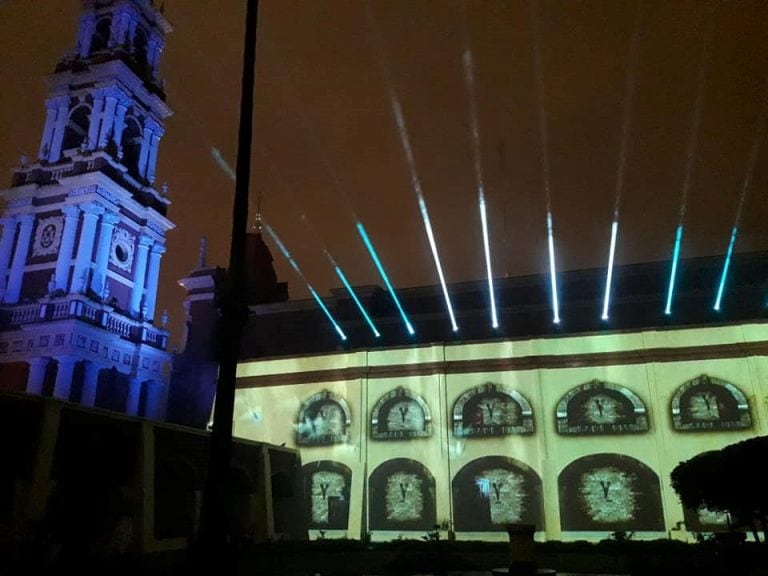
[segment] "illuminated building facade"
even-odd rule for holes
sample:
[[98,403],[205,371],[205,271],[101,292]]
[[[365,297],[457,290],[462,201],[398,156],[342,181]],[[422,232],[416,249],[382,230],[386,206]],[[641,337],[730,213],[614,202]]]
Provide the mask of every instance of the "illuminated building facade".
[[158,68],[170,25],[148,0],[83,1],[74,54],[61,59],[48,79],[49,94],[45,103],[46,117],[36,160],[23,157],[13,172],[11,187],[1,192],[5,201],[0,247],[0,389],[22,391],[158,419],[165,415],[168,387],[164,369],[169,362],[165,316],[156,310],[156,298],[166,233],[175,226],[165,217],[169,203],[165,186],[156,187],[156,166],[165,120],[170,114]]
[[500,327],[494,331],[488,317],[487,286],[482,282],[450,286],[460,332],[455,335],[442,309],[440,286],[399,290],[399,295],[417,333],[409,336],[389,298],[379,288],[357,289],[383,336],[375,340],[349,298],[340,290],[326,302],[350,338],[342,343],[312,301],[253,305],[238,372],[234,428],[236,436],[296,448],[301,452],[306,517],[310,528],[330,535],[356,537],[369,532],[377,539],[418,538],[437,525],[453,528],[457,538],[505,539],[504,523],[534,523],[540,539],[601,539],[616,531],[633,531],[642,537],[690,537],[690,532],[722,530],[728,519],[706,510],[684,511],[669,484],[672,468],[697,454],[768,432],[768,328],[765,305],[768,253],[735,257],[724,310],[715,313],[711,306],[722,258],[682,260],[673,316],[665,316],[667,262],[617,267],[610,325],[601,320],[603,269],[560,273],[561,323],[553,324],[545,275],[495,281]]

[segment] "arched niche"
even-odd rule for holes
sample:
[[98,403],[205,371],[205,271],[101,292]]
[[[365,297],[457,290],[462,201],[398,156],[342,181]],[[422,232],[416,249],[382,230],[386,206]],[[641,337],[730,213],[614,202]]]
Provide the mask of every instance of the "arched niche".
[[80,148],[87,141],[90,122],[91,108],[85,104],[80,104],[71,110],[66,126],[62,145],[62,149],[65,150]]
[[373,408],[371,416],[371,438],[378,440],[402,440],[423,437],[428,437],[432,435],[432,416],[428,405],[420,395],[402,387],[398,387],[380,398]]
[[349,467],[341,463],[327,460],[322,460],[303,465],[302,470],[304,488],[305,508],[307,517],[308,527],[314,529],[329,529],[346,530],[348,526],[352,473]]
[[141,174],[141,168],[139,165],[141,154],[141,150],[143,139],[143,132],[140,121],[137,117],[131,115],[126,118],[119,150],[117,152],[118,157],[129,171],[131,175],[138,178]]
[[453,413],[453,434],[457,437],[481,437],[502,436],[516,434],[532,434],[534,430],[534,423],[531,405],[523,395],[516,391],[494,383],[487,383],[466,391],[454,402]]
[[135,61],[142,73],[144,73],[148,65],[148,37],[146,32],[141,27],[137,27],[132,44],[132,54]]
[[369,526],[371,530],[416,530],[421,531],[434,529],[436,521],[435,481],[429,470],[423,465],[415,460],[404,458],[396,458],[385,462],[378,466],[369,477]]
[[107,49],[109,45],[111,34],[112,21],[111,17],[103,17],[97,21],[91,43],[90,50],[91,54]]
[[544,527],[543,504],[542,500],[541,479],[533,469],[518,460],[502,456],[486,456],[472,461],[461,468],[452,481],[452,490],[455,530],[460,531],[505,531],[505,524],[533,524],[541,531]]
[[640,433],[647,432],[649,428],[646,407],[643,401],[632,391],[624,387],[602,381],[594,380],[572,389],[561,398],[556,409],[557,433],[565,435],[590,435]]
[[561,529],[565,531],[664,531],[664,525],[659,478],[653,470],[640,461],[628,456],[610,453],[602,453],[587,456],[577,459],[563,469],[558,478]]
[[676,391],[671,402],[673,428],[678,431],[687,432],[700,432],[742,429],[749,429],[752,425],[748,401],[744,393],[729,382],[706,375],[701,375],[682,384]]
[[297,429],[297,444],[304,446],[341,444],[347,442],[347,434],[351,421],[349,406],[343,398],[327,390],[324,390],[309,397],[302,405],[298,416]]

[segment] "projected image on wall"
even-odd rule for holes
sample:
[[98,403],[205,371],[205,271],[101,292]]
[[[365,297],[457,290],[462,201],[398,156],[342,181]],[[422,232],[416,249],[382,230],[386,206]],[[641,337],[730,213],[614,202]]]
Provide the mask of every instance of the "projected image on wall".
[[352,474],[350,469],[342,463],[324,460],[307,464],[302,467],[304,485],[305,503],[309,528],[316,529],[331,529],[346,530],[348,526],[349,512],[349,500]]
[[752,425],[747,397],[736,386],[726,381],[706,375],[702,375],[683,384],[676,392],[672,400],[672,412],[673,426],[675,430],[689,432],[700,432],[735,429],[749,429]]
[[371,530],[431,530],[436,523],[435,484],[434,478],[427,468],[417,461],[405,458],[396,458],[383,463],[374,470],[369,478],[369,526]]
[[502,436],[514,434],[532,434],[534,430],[533,413],[529,402],[518,392],[493,383],[486,383],[481,386],[473,388],[465,392],[456,400],[453,410],[453,434],[458,437],[481,437]]
[[731,524],[729,516],[727,513],[702,507],[696,510],[684,507],[683,511],[686,529],[691,532],[727,532],[731,531]]
[[454,523],[456,531],[503,531],[505,524],[516,523],[535,524],[538,531],[543,529],[543,507],[541,491],[541,480],[534,470],[517,460],[501,456],[488,456],[474,460],[463,467],[455,476],[452,483],[452,492],[454,507]]
[[645,404],[636,394],[626,388],[610,383],[594,380],[570,390],[559,402],[556,409],[557,432],[564,435],[584,435],[640,433],[648,431],[648,421]]
[[350,410],[345,400],[329,391],[325,390],[308,398],[302,405],[297,418],[296,439],[298,445],[306,446],[339,444],[347,442],[347,432],[351,423]]
[[664,529],[659,480],[655,472],[641,462],[631,457],[617,454],[597,454],[578,459],[567,466],[561,473],[558,479],[560,504],[561,526],[564,531],[597,531],[604,530],[659,531]]
[[398,388],[381,397],[377,402],[372,411],[371,422],[371,438],[379,440],[399,440],[432,436],[432,418],[430,409],[422,397],[415,393],[402,387]]

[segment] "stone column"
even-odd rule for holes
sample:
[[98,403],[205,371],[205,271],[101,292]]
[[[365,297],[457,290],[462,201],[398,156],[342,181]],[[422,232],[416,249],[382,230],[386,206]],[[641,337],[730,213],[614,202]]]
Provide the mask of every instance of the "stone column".
[[37,357],[28,359],[29,366],[29,370],[26,387],[26,392],[30,394],[40,395],[42,394],[46,370],[49,363],[50,359],[46,357]]
[[125,117],[128,109],[127,105],[119,101],[118,100],[114,123],[113,138],[113,142],[115,143],[117,151],[117,156],[118,160],[121,160],[123,156],[122,143],[122,137],[125,125]]
[[144,384],[147,386],[146,405],[144,417],[158,421],[164,417],[165,397],[166,388],[161,381],[152,380]]
[[98,379],[102,366],[92,361],[85,361],[84,366],[84,378],[80,403],[85,406],[95,406],[98,387]]
[[70,396],[72,382],[75,365],[79,359],[73,356],[62,356],[56,358],[58,365],[54,386],[53,397],[61,400],[68,401]]
[[148,123],[145,123],[139,156],[137,171],[140,176],[146,177],[147,171],[147,161],[150,149],[153,132]]
[[128,395],[126,401],[126,408],[125,410],[126,414],[136,416],[138,414],[143,378],[137,375],[132,375],[130,379]]
[[13,250],[13,244],[16,236],[17,222],[15,217],[11,216],[0,219],[0,223],[3,227],[2,237],[0,239],[0,295],[4,295],[6,287],[6,283],[8,268],[10,263]]
[[76,293],[81,293],[85,292],[87,284],[87,274],[90,269],[94,246],[96,227],[99,215],[104,212],[104,208],[94,203],[81,205],[83,212],[83,224],[80,235],[78,247],[71,284],[71,292]]
[[160,264],[162,256],[166,251],[165,245],[156,244],[151,248],[148,270],[146,285],[145,303],[147,308],[146,319],[150,321],[154,319],[155,310],[160,268]]
[[159,61],[164,47],[162,39],[159,36],[155,35],[149,40],[148,60],[151,67],[153,80],[157,80],[159,76]]
[[57,105],[55,101],[48,101],[46,104],[46,120],[42,137],[38,156],[40,160],[48,160],[50,155],[51,141],[52,135],[56,124],[57,112]]
[[115,112],[117,104],[117,98],[113,95],[107,94],[105,98],[105,104],[98,139],[97,148],[102,149],[107,145],[109,135],[114,123]]
[[151,137],[151,141],[148,159],[146,178],[150,183],[154,183],[156,176],[156,169],[160,139],[163,134],[161,128],[154,131]]
[[55,288],[60,290],[67,291],[69,276],[69,272],[71,264],[75,239],[79,220],[80,209],[75,205],[67,204],[62,209],[62,213],[64,214],[65,222],[55,270]]
[[95,13],[91,12],[81,15],[79,25],[77,47],[77,54],[79,58],[85,58],[89,55],[92,41],[92,38],[95,31],[96,22]]
[[58,162],[61,156],[61,149],[66,128],[69,116],[69,99],[65,97],[56,100],[58,107],[57,114],[54,126],[48,158],[49,162]]
[[115,225],[120,221],[120,217],[116,214],[107,211],[101,218],[100,230],[96,256],[93,273],[90,286],[92,291],[98,295],[102,295],[106,284],[109,256]]
[[138,241],[137,252],[134,259],[134,273],[133,277],[134,285],[132,289],[130,300],[130,311],[133,316],[139,317],[141,312],[141,302],[144,291],[147,265],[147,255],[149,247],[153,242],[151,238],[147,236],[141,235]]
[[88,150],[95,150],[98,146],[99,132],[101,123],[104,113],[104,97],[102,93],[95,93],[93,105],[90,117],[90,121],[88,135]]
[[31,238],[32,229],[35,219],[34,214],[24,214],[19,216],[20,228],[8,280],[6,293],[3,300],[7,303],[17,303],[19,299],[22,285],[23,276]]

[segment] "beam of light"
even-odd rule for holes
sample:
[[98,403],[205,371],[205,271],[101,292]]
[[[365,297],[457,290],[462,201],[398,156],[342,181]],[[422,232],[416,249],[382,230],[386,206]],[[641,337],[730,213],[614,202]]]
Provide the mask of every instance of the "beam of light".
[[347,336],[317,293],[307,280],[297,264],[283,243],[274,231],[269,225],[265,225],[265,229],[288,262],[297,274],[304,282],[310,293],[326,316],[329,320],[340,337],[342,341],[347,341]]
[[547,220],[548,246],[549,251],[550,273],[551,293],[553,313],[553,323],[560,324],[559,305],[556,272],[556,267],[554,245],[553,225],[551,213],[547,213]]
[[337,265],[333,268],[355,303],[376,338],[379,338],[381,335],[350,284],[344,274],[340,267]]
[[675,284],[683,232],[683,226],[679,225],[677,229],[673,253],[672,263],[668,288],[665,311],[665,315],[671,315],[673,296]]
[[392,110],[411,179],[412,188],[417,198],[419,208],[441,286],[447,310],[448,310],[453,331],[458,332],[458,328],[443,272],[433,231],[419,176],[417,171],[412,148],[401,104],[396,91],[388,59],[386,55],[383,42],[373,12],[370,1],[365,4],[379,63],[380,63]]
[[495,329],[499,327],[495,298],[492,273],[488,231],[486,209],[486,205],[484,197],[481,192],[479,203],[480,213],[481,219],[486,263],[488,287],[490,300],[492,327]]
[[478,199],[483,237],[483,242],[486,266],[492,326],[495,330],[499,326],[497,314],[493,281],[492,263],[491,259],[483,174],[481,159],[479,129],[477,115],[474,85],[474,65],[472,53],[469,47],[468,31],[466,29],[466,4],[461,4],[464,9],[463,18],[465,41],[466,48],[462,59],[466,86],[468,94],[470,128],[475,174],[478,192]]
[[618,229],[618,220],[615,219],[612,224],[608,267],[607,271],[605,289],[602,316],[601,316],[603,320],[608,320],[609,314],[610,298],[616,245]]
[[713,309],[716,311],[720,311],[723,294],[732,257],[732,255],[738,232],[738,228],[734,226],[731,234],[728,248],[721,275],[716,297]]
[[391,297],[397,308],[405,325],[409,335],[414,335],[415,331],[408,318],[401,304],[378,256],[376,251],[361,222],[358,222],[356,225],[358,232],[362,239],[377,269],[389,292]]
[[219,149],[215,147],[211,147],[211,152],[212,156],[221,169],[234,181],[236,181],[236,174],[232,168],[223,157]]

